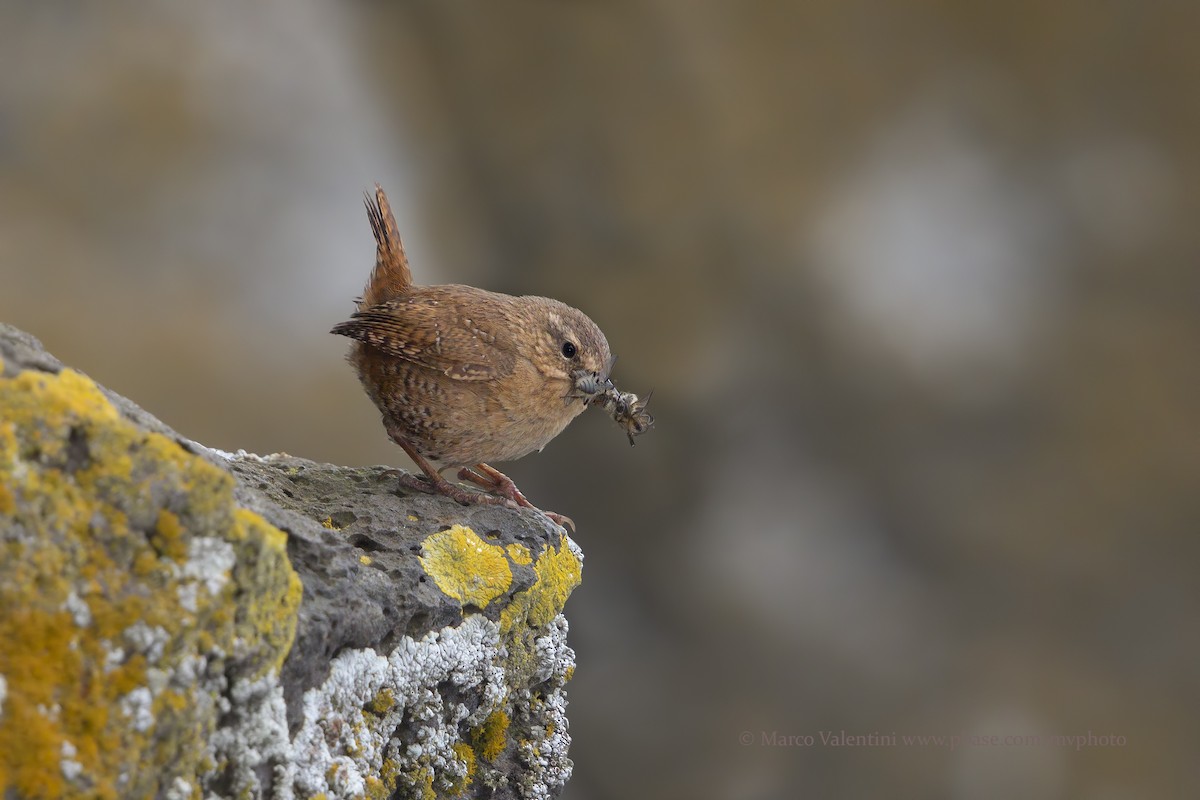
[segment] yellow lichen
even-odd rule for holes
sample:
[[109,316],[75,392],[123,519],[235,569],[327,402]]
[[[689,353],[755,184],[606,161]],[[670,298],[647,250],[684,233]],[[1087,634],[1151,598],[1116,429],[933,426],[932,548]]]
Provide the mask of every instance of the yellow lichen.
[[422,800],[437,800],[437,794],[434,789],[434,783],[435,777],[433,769],[427,765],[418,770],[412,783],[412,788],[418,793],[417,796]]
[[[216,718],[199,718],[201,707],[186,689],[176,690],[150,680],[149,672],[168,673],[197,652],[213,659],[238,651],[245,665],[277,670],[293,639],[301,586],[286,557],[286,536],[255,515],[235,508],[232,477],[163,435],[145,432],[124,419],[92,381],[67,369],[58,375],[26,371],[0,382],[0,513],[15,519],[17,536],[0,543],[0,669],[6,684],[0,724],[0,796],[35,798],[149,796],[168,775],[195,775],[209,763],[203,743]],[[233,548],[236,566],[216,596],[200,590],[186,607],[179,600],[190,545],[198,536],[223,540]],[[78,786],[65,778],[61,763],[68,744],[81,771]],[[145,694],[148,727],[131,725],[131,699]],[[157,642],[151,650],[138,645],[148,633]]]
[[238,584],[252,586],[260,589],[249,603],[237,606],[237,634],[243,638],[264,643],[274,655],[270,662],[264,665],[260,675],[270,671],[278,672],[291,647],[295,634],[298,610],[304,589],[299,577],[292,568],[286,554],[287,535],[267,522],[256,513],[239,508],[234,511],[235,524],[233,535],[244,539],[244,546],[250,551],[246,558],[238,559],[235,569]]
[[458,796],[464,793],[474,779],[477,767],[476,755],[470,746],[462,742],[454,743],[452,748],[458,761],[463,762],[465,769],[464,774],[461,779],[454,781],[449,790],[450,796]]
[[395,706],[396,699],[391,688],[384,688],[376,694],[366,706],[366,710],[376,715],[381,716],[385,714]]
[[392,793],[380,779],[370,775],[365,778],[365,797],[368,800],[386,800]]
[[461,603],[483,609],[491,602],[507,592],[512,582],[512,572],[503,547],[485,542],[470,528],[458,524],[449,529],[430,535],[422,544],[421,564],[426,573],[432,577],[440,590]]
[[514,564],[521,565],[527,565],[532,563],[532,557],[528,548],[522,544],[518,543],[512,543],[506,546],[506,551]]
[[160,508],[151,542],[159,553],[169,557],[178,563],[183,563],[187,557],[187,537],[178,517],[169,510]]
[[109,673],[107,678],[110,682],[110,688],[116,696],[123,696],[146,683],[146,670],[147,666],[145,656],[139,653],[132,656],[123,664]]
[[527,589],[514,595],[509,605],[501,613],[501,630],[506,632],[523,623],[530,627],[537,628],[545,625],[561,612],[568,596],[581,581],[582,563],[571,549],[565,536],[560,536],[559,547],[547,546],[534,563],[535,583]]
[[571,591],[580,583],[582,566],[566,536],[561,535],[557,547],[547,545],[534,563],[535,582],[528,589],[515,593],[500,615],[500,629],[508,655],[506,666],[510,682],[517,686],[533,679],[539,668],[539,656],[536,643],[540,630],[561,613]]
[[379,771],[380,776],[383,781],[394,787],[396,786],[403,775],[402,763],[393,758],[384,758]]
[[[4,715],[0,720],[0,749],[18,748],[26,757],[19,760],[0,757],[6,764],[8,786],[23,798],[60,797],[65,788],[58,765],[63,738],[61,713],[56,719],[46,711],[58,704],[66,682],[81,671],[82,652],[72,646],[75,626],[68,613],[8,608],[7,597],[0,596],[0,606],[5,606],[7,612],[0,617],[0,640],[6,641],[6,647],[0,650],[0,673],[5,676],[7,687]],[[14,658],[15,653],[7,653],[11,637],[37,644],[42,653]]]
[[507,733],[511,718],[502,710],[498,710],[491,713],[480,726],[471,731],[471,738],[473,746],[480,756],[486,760],[493,761],[504,751],[507,743]]

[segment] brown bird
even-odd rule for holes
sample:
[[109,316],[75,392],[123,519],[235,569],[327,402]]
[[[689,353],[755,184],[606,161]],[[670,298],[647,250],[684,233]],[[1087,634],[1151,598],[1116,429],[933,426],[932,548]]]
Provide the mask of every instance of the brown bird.
[[[508,477],[486,463],[513,460],[540,450],[586,408],[586,395],[575,390],[581,375],[605,382],[612,359],[606,337],[591,319],[578,310],[553,299],[495,293],[463,285],[414,286],[395,220],[383,189],[376,184],[375,198],[366,197],[367,212],[377,245],[376,263],[353,316],[330,331],[356,340],[348,356],[364,388],[380,411],[386,431],[424,473],[424,477],[400,473],[400,485],[424,492],[442,494],[464,504],[497,504],[535,508]],[[480,485],[487,493],[469,490],[443,478],[442,470],[459,467],[458,478]],[[574,526],[570,518],[544,511],[556,523]]]

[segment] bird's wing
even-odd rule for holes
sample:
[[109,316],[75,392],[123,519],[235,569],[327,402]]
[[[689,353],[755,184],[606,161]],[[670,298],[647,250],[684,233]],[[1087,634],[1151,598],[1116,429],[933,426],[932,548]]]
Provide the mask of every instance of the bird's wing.
[[453,302],[444,294],[415,294],[407,297],[365,308],[353,314],[351,319],[334,327],[331,332],[355,339],[388,354],[439,371],[458,380],[491,380],[509,374],[514,367],[514,356],[504,331],[504,318],[490,324],[470,317],[463,304]]

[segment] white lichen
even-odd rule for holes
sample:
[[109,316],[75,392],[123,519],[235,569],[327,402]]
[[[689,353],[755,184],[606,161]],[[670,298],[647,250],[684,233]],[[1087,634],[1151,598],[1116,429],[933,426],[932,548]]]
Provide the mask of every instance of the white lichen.
[[542,734],[517,745],[528,771],[521,777],[520,794],[527,800],[550,800],[571,776],[573,765],[567,754],[570,744],[566,711],[567,701],[564,685],[567,673],[575,667],[574,651],[566,644],[568,625],[565,615],[559,614],[547,627],[545,634],[535,640],[535,649],[539,656],[535,677],[546,682],[539,688],[538,697],[527,690],[521,690],[516,704],[528,710],[531,731]]
[[152,697],[157,698],[160,694],[167,686],[171,679],[171,671],[162,669],[155,667],[148,667],[146,670],[146,677],[145,684],[151,692]]
[[123,714],[130,719],[134,730],[141,733],[148,731],[154,725],[154,717],[152,711],[153,695],[149,687],[137,687],[120,699],[119,705]]
[[165,793],[165,800],[190,800],[193,796],[193,789],[191,784],[182,777],[176,777]]
[[148,663],[157,664],[161,659],[167,644],[171,638],[171,633],[161,626],[152,627],[139,620],[132,625],[123,632],[123,637],[127,645],[132,652],[144,655]]
[[92,618],[90,608],[87,602],[76,594],[73,588],[69,593],[65,601],[63,606],[66,611],[71,614],[73,620],[78,627],[87,627],[91,622]]
[[[233,718],[216,730],[208,743],[214,763],[228,763],[230,770],[234,796],[260,797],[264,794],[258,775],[260,766],[271,765],[272,771],[279,772],[279,765],[285,764],[290,754],[285,703],[277,675],[272,673],[257,680],[238,680],[233,683],[230,693],[229,715]],[[290,784],[285,787],[277,778],[275,797],[279,800],[291,800]]]
[[218,448],[206,446],[189,440],[190,444],[195,447],[200,451],[217,456],[227,461],[233,460],[237,454],[222,450]]
[[103,670],[106,674],[110,673],[125,663],[126,655],[124,648],[112,645],[109,641],[102,641],[101,644],[104,654]]
[[190,540],[187,561],[182,565],[181,575],[185,580],[194,581],[203,585],[211,597],[216,597],[229,579],[232,570],[236,563],[236,554],[232,544],[225,540],[212,537],[196,537]]
[[286,454],[282,454],[278,453],[264,456],[241,449],[234,452],[225,451],[218,448],[209,447],[195,442],[191,442],[197,449],[219,457],[227,461],[242,460],[250,460],[262,463],[267,462],[278,456],[286,457]]
[[60,753],[61,757],[60,764],[60,769],[64,778],[70,781],[75,781],[83,772],[83,765],[74,759],[77,754],[77,748],[69,741],[63,740],[61,744]]
[[[526,798],[549,798],[565,783],[571,771],[563,682],[574,665],[574,652],[566,646],[567,620],[559,615],[535,643],[536,674],[543,683],[536,694],[524,689],[515,692],[506,682],[505,664],[508,657],[497,624],[480,615],[469,615],[459,627],[449,627],[417,639],[406,637],[386,656],[369,649],[343,651],[333,660],[327,680],[304,694],[302,723],[291,743],[290,756],[277,772],[276,798],[321,794],[338,798],[362,795],[368,777],[378,777],[388,761],[392,772],[415,781],[431,773],[437,791],[448,791],[467,776],[467,766],[453,749],[469,739],[469,732],[498,710],[516,714],[511,705],[520,705],[519,716],[530,721],[529,731],[541,735],[527,745],[524,761],[530,768],[518,788]],[[463,702],[447,700],[466,694],[483,700],[472,712]],[[507,782],[505,774],[485,776],[494,785]],[[480,779],[492,767],[480,763]],[[404,726],[403,741],[395,735]]]
[[208,446],[189,440],[190,444],[196,451],[211,454],[227,461],[242,460],[250,460],[262,463],[270,461],[278,457],[289,457],[285,453],[277,453],[264,456],[241,449],[231,452]]
[[0,675],[0,716],[3,716],[4,702],[7,695],[7,684],[3,675]]
[[537,668],[534,674],[535,681],[544,682],[556,675],[563,675],[567,670],[575,665],[575,655],[573,649],[568,646],[566,640],[569,627],[567,619],[560,614],[547,625],[547,632],[542,636],[536,638],[534,643],[537,656]]
[[202,654],[190,654],[181,658],[171,674],[172,685],[184,689],[191,687],[207,677],[206,672],[209,660]]
[[[368,776],[379,776],[385,760],[396,762],[402,773],[427,769],[444,781],[465,775],[452,746],[464,739],[460,726],[472,715],[462,703],[446,704],[438,686],[447,682],[459,692],[496,699],[505,697],[502,649],[497,624],[479,615],[470,615],[459,627],[448,627],[416,640],[406,636],[388,656],[369,649],[343,651],[333,662],[325,683],[305,693],[302,725],[293,740],[290,777],[298,793],[306,795],[324,792],[340,798],[356,792]],[[414,740],[406,744],[391,738],[402,722],[416,726]],[[496,707],[479,709],[481,720]]]

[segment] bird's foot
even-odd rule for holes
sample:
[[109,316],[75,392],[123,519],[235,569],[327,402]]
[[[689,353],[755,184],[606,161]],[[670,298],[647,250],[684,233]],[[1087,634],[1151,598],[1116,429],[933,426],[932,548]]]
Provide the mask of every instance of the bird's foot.
[[518,506],[539,512],[559,526],[568,527],[573,535],[575,531],[575,524],[569,517],[540,509],[533,505],[516,486],[512,479],[489,465],[481,463],[471,467],[464,467],[458,471],[458,479],[472,482],[486,490],[490,496],[503,498]]
[[442,495],[450,498],[463,505],[500,505],[511,508],[519,508],[518,503],[506,496],[492,495],[471,491],[451,483],[444,478],[437,469],[410,444],[399,429],[387,424],[385,419],[385,425],[390,438],[402,448],[422,471],[425,476],[418,476],[396,470],[388,470],[386,474],[395,474],[401,486],[425,493]]
[[500,505],[515,509],[519,507],[518,503],[503,495],[495,495],[469,490],[451,483],[438,475],[436,480],[428,476],[415,475],[397,470],[389,470],[384,474],[393,475],[397,478],[400,487],[406,488],[425,493],[445,496],[463,505]]

